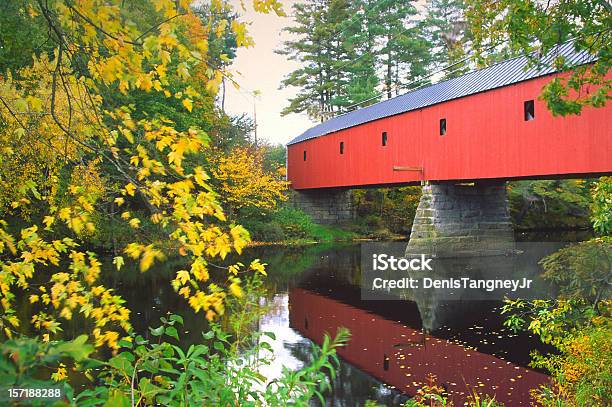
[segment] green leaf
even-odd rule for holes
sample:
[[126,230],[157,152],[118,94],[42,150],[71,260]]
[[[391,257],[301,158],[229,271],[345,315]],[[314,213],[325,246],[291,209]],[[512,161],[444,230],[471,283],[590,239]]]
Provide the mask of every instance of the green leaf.
[[157,328],[149,328],[150,331],[153,336],[161,336],[165,331],[165,327],[163,326],[161,326]]
[[130,407],[131,403],[127,395],[122,392],[118,390],[112,391],[110,396],[104,405],[104,407]]
[[87,335],[82,335],[71,341],[62,343],[55,347],[50,349],[49,356],[60,355],[68,355],[76,361],[80,361],[85,359],[93,352],[94,348],[92,345],[86,343],[87,339]]
[[272,332],[263,332],[262,334],[267,336],[271,338],[272,340],[276,340],[276,335]]
[[178,341],[179,339],[178,333],[176,329],[172,326],[168,326],[165,331],[166,335],[167,335],[174,338]]
[[124,356],[120,355],[119,355],[112,358],[108,361],[108,364],[112,367],[118,370],[122,373],[124,374],[131,375],[133,370],[131,362]]
[[196,346],[192,353],[189,355],[188,355],[191,359],[195,359],[199,356],[203,354],[208,353],[209,349],[208,346],[204,345],[199,345],[197,346]]
[[145,377],[141,379],[138,385],[141,390],[142,394],[142,396],[148,400],[150,402],[152,399],[152,397],[159,393],[163,391],[163,389],[151,383],[149,379]]
[[183,318],[179,315],[173,314],[169,316],[170,321],[177,321],[179,324],[184,325],[184,323]]
[[130,341],[124,340],[120,340],[118,343],[119,346],[124,348],[131,349],[132,349],[133,345],[134,344]]

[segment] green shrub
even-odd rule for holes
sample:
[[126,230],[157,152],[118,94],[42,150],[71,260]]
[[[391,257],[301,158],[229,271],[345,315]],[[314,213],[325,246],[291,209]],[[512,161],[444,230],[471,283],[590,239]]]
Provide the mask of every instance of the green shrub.
[[[346,343],[350,336],[346,329],[339,329],[334,340],[326,336],[321,347],[313,349],[313,358],[310,364],[297,371],[284,369],[278,378],[270,380],[262,375],[260,368],[271,363],[273,359],[272,349],[267,340],[275,339],[273,333],[253,333],[249,342],[253,347],[237,349],[230,336],[215,325],[209,331],[202,334],[203,342],[185,349],[177,345],[183,321],[179,315],[171,315],[167,318],[161,318],[162,326],[150,329],[151,341],[139,335],[131,335],[131,341],[122,340],[116,354],[107,360],[89,359],[94,347],[86,343],[86,335],[71,341],[46,343],[30,338],[11,340],[1,344],[0,375],[3,385],[22,387],[55,387],[48,373],[39,378],[40,370],[61,362],[81,373],[87,372],[93,382],[80,392],[71,385],[65,373],[55,379],[63,381],[64,398],[55,404],[75,406],[142,406],[149,405],[182,406],[200,405],[211,406],[272,406],[305,405],[316,395],[325,405],[322,394],[329,389],[339,363],[335,350]],[[49,402],[41,400],[40,406]]]
[[272,221],[282,229],[286,239],[299,239],[311,237],[315,224],[307,214],[301,210],[295,208],[283,207],[272,214]]
[[415,186],[395,188],[385,188],[361,190],[353,190],[353,198],[356,206],[358,217],[357,226],[362,234],[376,238],[388,238],[395,234],[409,235],[411,229],[413,220],[417,209],[421,194],[421,187]]
[[265,218],[246,219],[240,222],[249,232],[253,241],[282,241],[286,240],[284,232],[280,226],[274,223],[267,217]]
[[347,240],[352,238],[355,234],[340,227],[334,226],[316,224],[309,215],[299,209],[284,206],[274,211],[265,214],[257,213],[251,213],[248,217],[244,212],[240,221],[251,234],[254,241],[289,241],[293,242],[300,241],[311,241],[326,242],[340,240]]
[[591,192],[592,199],[591,210],[592,210],[591,219],[593,223],[593,227],[596,232],[601,235],[612,234],[612,177],[600,177]]
[[517,181],[509,183],[508,192],[510,212],[514,223],[518,228],[525,229],[560,228],[589,228],[589,206],[591,202],[590,190],[593,184],[592,180],[539,180],[537,181]]

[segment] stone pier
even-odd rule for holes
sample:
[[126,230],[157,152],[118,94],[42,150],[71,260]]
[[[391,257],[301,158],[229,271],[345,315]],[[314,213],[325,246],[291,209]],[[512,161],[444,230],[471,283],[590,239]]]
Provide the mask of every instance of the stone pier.
[[479,256],[508,254],[514,251],[514,239],[512,226],[508,211],[508,202],[505,182],[494,182],[490,181],[471,184],[431,183],[424,186],[414,221],[409,243],[406,251],[407,255],[418,253],[431,253],[439,257]]
[[293,206],[304,211],[311,216],[314,222],[320,224],[335,224],[353,220],[356,214],[355,207],[352,200],[350,190],[346,189],[319,189],[311,191],[307,190],[294,191],[291,198]]

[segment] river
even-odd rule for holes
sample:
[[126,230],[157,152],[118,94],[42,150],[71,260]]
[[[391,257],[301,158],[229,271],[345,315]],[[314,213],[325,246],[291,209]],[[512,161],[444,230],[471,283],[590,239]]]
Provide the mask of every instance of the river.
[[[429,298],[408,301],[362,300],[360,288],[360,243],[348,244],[320,244],[298,247],[271,246],[251,248],[242,256],[243,261],[257,257],[268,263],[266,285],[269,293],[261,299],[267,311],[258,321],[258,330],[275,332],[276,339],[272,344],[277,360],[262,373],[270,377],[278,375],[282,366],[297,370],[310,358],[312,342],[319,343],[326,332],[333,333],[340,326],[348,327],[353,335],[349,345],[339,351],[341,365],[331,393],[327,394],[327,406],[363,406],[368,399],[389,406],[399,405],[415,394],[419,387],[435,378],[436,384],[442,386],[454,401],[461,404],[470,392],[477,391],[494,395],[508,406],[529,405],[529,390],[548,381],[547,375],[529,367],[530,351],[543,348],[538,339],[530,335],[513,333],[503,326],[503,318],[499,312],[500,303],[495,301],[436,301]],[[147,326],[155,326],[160,317],[169,312],[181,314],[185,319],[185,330],[182,334],[183,343],[197,342],[207,325],[202,316],[193,314],[184,300],[174,293],[169,283],[173,271],[172,261],[144,274],[117,274],[111,283],[126,300],[136,329],[145,332]],[[563,244],[559,242],[544,251],[537,249],[525,261],[537,268],[537,260]],[[577,240],[575,236],[544,236],[548,240]],[[519,241],[543,240],[542,236],[521,235]]]

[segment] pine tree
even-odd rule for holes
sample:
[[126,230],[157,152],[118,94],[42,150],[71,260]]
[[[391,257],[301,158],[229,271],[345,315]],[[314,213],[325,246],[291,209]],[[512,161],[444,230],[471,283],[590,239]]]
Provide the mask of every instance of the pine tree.
[[450,78],[459,76],[468,71],[470,67],[468,62],[464,60],[467,54],[466,50],[469,37],[467,30],[467,22],[465,16],[465,4],[464,0],[429,0],[427,4],[427,15],[424,24],[428,39],[432,43],[433,61],[437,67],[450,67],[445,72],[445,78]]
[[284,114],[306,112],[311,117],[322,121],[335,114],[377,102],[380,98],[381,86],[388,98],[398,95],[405,85],[425,76],[431,63],[430,48],[423,27],[418,18],[416,9],[411,3],[400,0],[312,0],[294,5],[295,25],[284,30],[299,38],[286,41],[282,50],[276,51],[304,65],[284,78],[281,87],[293,86],[300,88],[299,92],[282,112]]
[[344,103],[345,90],[349,80],[346,69],[355,57],[355,52],[346,44],[344,34],[351,28],[347,22],[354,21],[351,2],[346,0],[317,0],[293,5],[293,13],[297,23],[293,26],[284,29],[298,39],[285,41],[283,49],[276,51],[304,65],[290,74],[282,81],[281,87],[294,86],[300,88],[300,92],[289,100],[290,104],[283,110],[282,114],[306,112],[309,117],[323,121],[339,110],[339,106]]
[[403,85],[403,80],[410,82],[424,75],[430,62],[429,53],[429,47],[415,18],[418,10],[411,4],[401,0],[386,0],[381,8],[378,21],[378,28],[382,46],[378,54],[383,71],[384,88],[388,99],[398,95]]
[[354,3],[352,19],[346,22],[341,32],[345,48],[348,54],[349,60],[341,66],[347,78],[343,91],[343,95],[337,98],[335,102],[341,110],[357,106],[363,106],[377,102],[377,88],[380,82],[377,75],[376,34],[372,28],[371,22],[375,17],[377,2],[358,1]]

